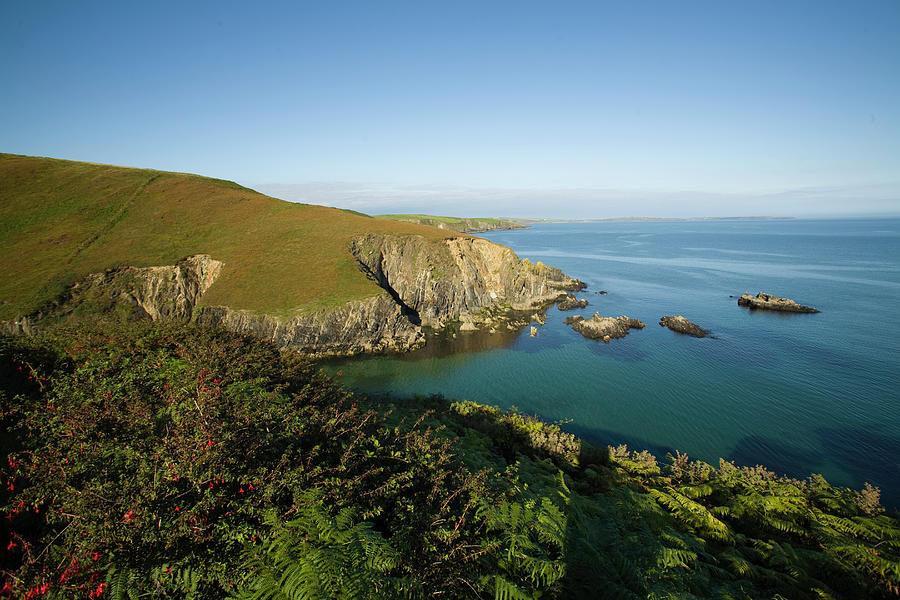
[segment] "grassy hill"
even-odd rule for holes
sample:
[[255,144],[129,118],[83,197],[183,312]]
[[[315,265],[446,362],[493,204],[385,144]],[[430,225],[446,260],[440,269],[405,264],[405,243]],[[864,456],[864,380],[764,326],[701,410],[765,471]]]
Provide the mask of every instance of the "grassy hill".
[[203,305],[219,305],[285,317],[301,310],[327,307],[375,295],[381,290],[360,272],[346,249],[351,237],[368,232],[422,235],[434,240],[458,234],[326,207],[293,203],[275,199],[228,181],[186,174],[0,153],[0,244],[4,249],[0,261],[0,319],[10,319],[30,312],[58,295],[65,287],[84,275],[120,265],[144,266],[172,264],[190,254],[206,253],[226,264],[222,274],[204,296]]

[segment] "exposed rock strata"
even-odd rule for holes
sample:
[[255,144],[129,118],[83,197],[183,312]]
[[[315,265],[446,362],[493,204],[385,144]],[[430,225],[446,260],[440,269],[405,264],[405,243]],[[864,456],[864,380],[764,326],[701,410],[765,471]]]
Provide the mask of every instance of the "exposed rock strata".
[[172,266],[119,268],[89,275],[75,284],[54,304],[27,317],[2,324],[9,333],[30,333],[43,320],[75,313],[118,312],[130,317],[197,322],[263,338],[317,357],[413,349],[426,343],[422,326],[438,329],[451,323],[460,325],[460,330],[503,325],[525,326],[534,314],[565,295],[565,290],[580,289],[585,285],[564,275],[560,270],[521,260],[510,249],[479,238],[462,237],[436,242],[417,236],[384,236],[371,234],[354,239],[349,250],[363,271],[383,289],[371,298],[346,303],[330,310],[299,313],[291,318],[281,318],[220,306],[198,306],[198,302],[220,272],[224,264],[205,255],[193,255]]
[[572,310],[578,308],[583,308],[588,305],[588,301],[585,299],[578,300],[573,294],[566,294],[563,300],[558,303],[557,308],[562,311]]
[[783,298],[762,292],[759,292],[755,297],[747,293],[742,295],[737,301],[739,306],[745,306],[754,309],[802,313],[819,313],[817,309],[807,306],[800,305],[791,299]]
[[626,316],[615,317],[601,316],[596,312],[591,319],[585,319],[581,316],[567,317],[564,322],[571,325],[575,331],[579,332],[585,337],[593,339],[601,339],[608,343],[611,339],[623,337],[628,334],[631,328],[643,329],[646,325],[637,319],[630,318]]
[[526,311],[545,307],[564,296],[566,290],[582,289],[584,284],[563,274],[559,269],[520,260],[511,249],[479,238],[464,237],[447,239],[442,242],[430,242],[419,236],[389,236],[369,234],[354,239],[350,249],[364,271],[394,298],[407,312],[414,323],[417,319],[421,325],[439,328],[454,320],[477,325],[484,321],[484,310],[498,305],[514,311]]
[[198,309],[196,319],[201,324],[220,326],[231,331],[247,334],[269,340],[279,346],[290,347],[310,356],[333,356],[408,350],[420,347],[425,344],[425,336],[421,327],[412,323],[403,313],[403,309],[385,293],[366,300],[346,303],[332,310],[301,314],[288,320],[270,316],[250,313],[225,307],[202,307]]
[[705,337],[709,332],[680,315],[663,316],[658,325],[664,326],[675,332],[692,336],[699,338]]

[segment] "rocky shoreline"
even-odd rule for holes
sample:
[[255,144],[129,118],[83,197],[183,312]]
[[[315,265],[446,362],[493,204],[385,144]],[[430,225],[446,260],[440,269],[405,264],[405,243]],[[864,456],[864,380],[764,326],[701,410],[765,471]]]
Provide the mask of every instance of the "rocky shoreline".
[[73,314],[115,313],[123,317],[200,323],[266,339],[313,357],[343,356],[415,349],[425,344],[424,326],[438,331],[450,325],[471,329],[527,326],[535,313],[566,297],[566,292],[585,288],[583,283],[550,266],[519,259],[511,249],[483,239],[465,236],[432,241],[417,235],[390,235],[368,234],[353,239],[347,253],[361,271],[381,289],[371,297],[316,311],[301,311],[289,318],[251,312],[232,307],[203,305],[201,297],[227,265],[205,254],[189,256],[175,265],[147,267],[123,267],[89,275],[74,283],[57,301],[29,315],[1,323],[6,333],[28,333]]

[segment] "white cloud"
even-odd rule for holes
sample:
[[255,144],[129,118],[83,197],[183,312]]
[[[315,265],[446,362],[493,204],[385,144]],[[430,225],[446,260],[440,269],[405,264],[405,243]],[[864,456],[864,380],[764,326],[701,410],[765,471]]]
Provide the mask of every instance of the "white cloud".
[[686,191],[624,190],[593,188],[530,189],[500,188],[477,188],[429,185],[401,185],[341,182],[312,182],[301,184],[266,184],[251,186],[263,193],[285,200],[338,207],[370,214],[409,213],[478,217],[499,216],[534,218],[608,218],[632,216],[662,217],[733,216],[805,216],[900,215],[900,183],[847,187],[809,187],[776,191],[729,193]]

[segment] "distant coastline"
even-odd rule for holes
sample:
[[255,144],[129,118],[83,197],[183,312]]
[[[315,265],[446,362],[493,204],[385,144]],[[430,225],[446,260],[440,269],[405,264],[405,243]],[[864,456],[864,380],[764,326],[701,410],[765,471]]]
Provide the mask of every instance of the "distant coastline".
[[705,221],[753,221],[786,220],[794,219],[796,217],[788,216],[744,216],[722,217],[642,217],[630,216],[628,217],[622,217],[587,219],[540,219],[518,218],[507,217],[506,220],[524,224],[549,223],[581,223],[604,222],[682,222]]

